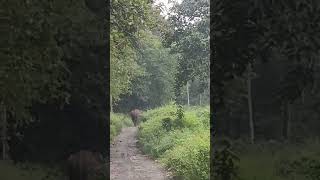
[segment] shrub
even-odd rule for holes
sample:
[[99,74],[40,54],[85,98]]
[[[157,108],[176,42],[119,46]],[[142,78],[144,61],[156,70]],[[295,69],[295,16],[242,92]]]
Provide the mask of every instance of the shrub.
[[213,159],[211,162],[211,166],[213,174],[212,173],[212,178],[218,180],[235,180],[240,179],[238,175],[238,170],[239,170],[238,166],[237,161],[239,161],[239,157],[231,150],[231,143],[227,140],[229,139],[224,139],[216,140],[215,138],[215,146],[213,152]]
[[110,140],[112,141],[116,135],[117,136],[120,133],[122,128],[124,127],[128,127],[133,125],[132,121],[131,120],[128,116],[121,114],[111,113],[110,124]]
[[184,179],[188,180],[192,180],[196,179],[201,180],[207,180],[209,177],[209,171],[210,149],[210,131],[203,131],[196,134],[192,134],[190,137],[184,138],[182,142],[177,144],[172,148],[165,152],[161,161],[166,167],[173,171],[176,175],[184,177]]
[[177,112],[178,107],[171,103],[171,104],[147,111],[143,115],[146,121],[141,124],[138,137],[143,151],[159,159],[161,163],[165,166],[177,176],[183,177],[183,179],[197,179],[202,180],[209,179],[209,168],[210,146],[209,112],[209,107],[188,107],[183,109],[184,115],[182,119],[178,119]]

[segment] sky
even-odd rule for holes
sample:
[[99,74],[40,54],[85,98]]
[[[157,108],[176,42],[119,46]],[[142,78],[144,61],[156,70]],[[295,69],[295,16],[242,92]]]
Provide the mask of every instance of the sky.
[[155,4],[157,5],[161,3],[165,6],[162,8],[164,8],[162,13],[161,14],[161,15],[166,16],[166,15],[169,11],[169,8],[173,6],[174,2],[182,3],[181,2],[183,1],[181,0],[155,0]]

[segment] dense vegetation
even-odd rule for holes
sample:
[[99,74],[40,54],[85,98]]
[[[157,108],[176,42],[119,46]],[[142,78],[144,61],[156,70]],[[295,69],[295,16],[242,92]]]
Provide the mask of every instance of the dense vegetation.
[[[111,126],[112,136],[116,134],[125,126],[120,117],[124,117],[131,110],[135,108],[146,110],[143,114],[143,122],[139,128],[139,140],[142,150],[157,159],[170,171],[177,177],[188,179],[201,179],[205,180],[209,178],[210,139],[209,114],[209,1],[205,0],[198,1],[194,0],[186,0],[179,3],[173,3],[168,15],[160,15],[162,5],[150,4],[146,1],[137,1],[139,8],[133,11],[136,7],[129,3],[118,0],[112,4],[114,15],[111,20],[111,39],[112,43],[111,54],[111,97],[112,111],[118,113],[117,117],[112,113]],[[126,32],[122,29],[127,26]],[[116,7],[121,9],[116,12]]]
[[[109,145],[108,132],[112,138],[120,132],[121,128],[130,124],[127,117],[118,113],[126,113],[133,108],[148,109],[155,108],[167,104],[171,101],[180,98],[180,105],[198,105],[209,104],[208,79],[208,54],[209,50],[208,1],[176,4],[171,11],[176,12],[167,19],[160,15],[161,7],[148,0],[115,0],[105,6],[104,1],[97,0],[93,1],[84,0],[75,2],[71,0],[63,1],[59,0],[51,1],[22,1],[14,0],[1,2],[1,19],[6,22],[5,28],[8,28],[0,42],[7,48],[1,48],[0,87],[1,143],[2,159],[9,159],[17,162],[62,165],[70,154],[84,149],[98,151],[106,155]],[[201,10],[201,14],[193,14],[186,10],[186,5]],[[104,16],[108,5],[110,5],[110,18]],[[181,18],[189,18],[193,22],[185,25]],[[111,114],[111,122],[108,121],[109,110],[116,112]],[[110,84],[105,74],[110,70]],[[111,127],[111,133],[106,129],[109,122]],[[107,59],[110,48],[110,67]],[[199,52],[198,56],[190,56],[191,51],[193,55]],[[106,94],[110,86],[110,94]],[[105,105],[110,101],[110,107]],[[110,36],[105,36],[110,31]]]
[[[146,109],[173,107],[169,113],[176,113],[174,124],[171,119],[164,120],[168,123],[165,131],[172,132],[161,141],[174,138],[181,140],[168,149],[165,144],[152,144],[153,148],[162,149],[154,157],[164,156],[161,161],[178,175],[193,179],[198,176],[202,179],[208,178],[209,170],[209,137],[208,108],[190,109],[181,109],[182,105],[208,105],[209,101],[209,0],[186,0],[181,3],[174,3],[167,18],[160,15],[162,5],[155,5],[151,0],[113,0],[108,4],[100,0],[91,1],[87,0],[75,1],[70,0],[36,1],[5,0],[1,2],[1,20],[5,21],[6,30],[0,43],[6,48],[1,48],[0,76],[1,158],[10,161],[1,161],[1,171],[7,171],[8,175],[4,179],[19,178],[14,176],[27,171],[26,179],[47,174],[46,169],[64,168],[65,162],[69,155],[80,150],[92,150],[100,152],[106,157],[109,144],[122,128],[131,125],[126,113],[133,108]],[[153,119],[163,119],[162,110],[154,109],[161,112],[157,117],[146,114],[149,119],[142,127],[158,128],[164,132],[163,128],[159,127]],[[28,168],[23,170],[18,167],[20,163]],[[110,70],[110,83],[105,75]],[[177,107],[168,104],[172,101],[176,101]],[[110,49],[110,64],[106,60]],[[105,16],[105,12],[109,13],[110,6],[110,18]],[[142,136],[148,128],[141,129]],[[107,120],[111,109],[111,121]],[[179,161],[179,166],[175,166],[174,161]],[[187,146],[194,141],[191,149]],[[106,131],[109,122],[110,132]],[[193,157],[195,151],[199,156]],[[40,166],[38,170],[32,168]],[[110,85],[110,94],[107,93]],[[193,149],[187,153],[181,153]]]
[[[319,25],[320,3],[316,1],[282,1],[242,0],[238,1],[230,0],[224,1],[216,0],[211,2],[211,11],[212,55],[214,63],[211,69],[211,76],[213,112],[215,116],[212,126],[215,132],[213,138],[217,140],[224,136],[228,137],[231,144],[230,152],[236,152],[240,160],[237,164],[239,168],[238,174],[244,179],[289,179],[291,175],[298,179],[316,179],[319,153],[310,153],[303,164],[304,152],[310,152],[314,149],[313,144],[317,144],[316,140],[308,141],[319,136],[319,77]],[[287,160],[280,166],[274,165],[283,158]],[[238,151],[237,143],[241,145],[247,152]],[[286,171],[282,176],[273,172]],[[225,168],[225,170],[234,170],[234,168]],[[269,143],[270,149],[264,146]]]
[[142,147],[142,150],[156,158],[177,176],[187,180],[188,179],[192,180],[193,179],[205,180],[209,178],[210,138],[209,127],[209,107],[199,107],[185,108],[184,119],[178,119],[177,113],[177,105],[171,104],[150,110],[144,113],[145,122],[141,124],[139,134],[139,141]]
[[[99,37],[104,32],[104,25],[101,21],[101,17],[97,15],[103,8],[94,12],[90,9],[92,4],[81,1],[69,7],[70,1],[39,2],[35,1],[3,1],[1,6],[6,8],[2,12],[7,19],[10,29],[5,37],[8,44],[7,48],[1,49],[1,54],[4,58],[1,62],[0,78],[1,86],[1,117],[2,142],[1,147],[6,146],[10,152],[3,152],[15,160],[33,160],[38,161],[47,160],[54,161],[63,159],[71,152],[84,148],[95,148],[101,151],[107,147],[107,143],[103,139],[108,138],[105,132],[107,125],[105,105],[107,86],[107,78],[103,75],[106,70],[106,62],[100,60],[106,57],[105,48],[105,40]],[[96,142],[92,141],[91,136],[95,136]]]
[[[181,4],[175,3],[170,11],[171,13],[165,18],[159,14],[161,7],[160,5],[153,5],[149,13],[148,18],[143,20],[145,26],[141,27],[139,23],[132,29],[136,30],[129,36],[124,33],[124,37],[129,38],[135,56],[118,59],[116,64],[111,64],[111,67],[115,67],[115,71],[120,68],[127,73],[118,71],[122,79],[125,74],[128,83],[122,92],[112,94],[112,103],[116,112],[127,112],[133,108],[148,109],[167,104],[171,101],[180,99],[178,103],[196,105],[205,104],[209,104],[209,6],[209,2],[205,0],[203,1],[182,1]],[[117,84],[126,85],[120,79],[114,83],[110,83],[112,87],[116,88]],[[125,67],[125,61],[129,61],[130,57],[134,61],[131,67]],[[136,15],[136,21],[140,21],[142,17]],[[186,10],[192,7],[197,13],[190,11]],[[188,24],[185,24],[184,19],[188,19]],[[117,74],[111,77],[120,78]],[[116,49],[113,53],[118,53]],[[117,27],[118,23],[113,26]],[[121,55],[127,54],[123,52]]]
[[[178,175],[183,175],[187,178],[204,177],[208,174],[206,164],[200,164],[190,156],[192,150],[206,156],[209,129],[196,114],[201,110],[187,109],[188,105],[207,105],[209,101],[209,0],[184,0],[173,5],[166,18],[160,16],[161,8],[149,0],[112,0],[110,9],[111,13],[110,19],[104,17],[105,9],[104,1],[73,0],[35,1],[6,0],[1,2],[1,20],[5,22],[1,45],[7,48],[1,48],[0,77],[1,150],[2,158],[16,161],[47,162],[61,162],[71,153],[83,149],[94,149],[104,153],[109,144],[106,129],[108,122],[109,108],[116,113],[126,113],[133,108],[149,110],[145,115],[148,120],[142,124],[140,135],[144,150],[158,158]],[[319,92],[320,2],[313,0],[281,1],[265,0],[215,0],[210,2],[211,47],[211,96],[214,134],[212,146],[212,176],[226,180],[239,177],[249,179],[301,177],[314,180],[318,174],[319,154],[311,153],[317,144],[316,140],[306,141],[320,135]],[[121,128],[130,124],[123,114],[111,114],[111,138],[118,134]],[[110,98],[107,93],[109,83],[105,75],[110,69]],[[268,153],[260,150],[265,144],[271,145]],[[108,66],[106,49],[110,49],[110,67]],[[265,172],[258,165],[262,160],[265,164]],[[168,103],[173,100],[177,103],[174,108]],[[159,137],[154,137],[152,130],[159,133]],[[226,136],[229,141],[218,141]],[[105,46],[110,39],[110,48]],[[110,36],[105,36],[110,28]],[[110,101],[111,107],[105,106]],[[265,155],[265,159],[258,158]]]
[[[105,106],[108,99],[108,77],[104,74],[108,71],[107,50],[108,40],[105,36],[106,29],[104,14],[107,8],[104,1],[75,1],[69,0],[39,1],[35,0],[25,1],[15,0],[5,1],[0,2],[1,9],[2,33],[0,54],[1,58],[0,67],[0,102],[1,158],[9,161],[1,161],[1,179],[19,179],[19,169],[11,160],[18,164],[22,162],[29,167],[42,166],[42,165],[50,167],[63,164],[69,155],[82,149],[96,150],[106,156],[106,148],[108,148],[108,111]],[[36,179],[46,175],[46,170],[28,168],[22,171],[27,174],[24,178]]]
[[113,113],[111,113],[110,116],[110,141],[113,141],[115,136],[116,136],[120,133],[122,128],[132,126],[133,124],[129,116],[121,114]]
[[[290,139],[294,140],[308,136],[319,135],[316,126],[320,125],[316,121],[318,114],[318,76],[319,70],[318,65],[318,31],[319,25],[316,21],[320,10],[319,3],[314,1],[277,2],[269,1],[238,1],[234,3],[215,1],[213,5],[213,30],[216,53],[216,61],[213,71],[213,81],[223,94],[213,94],[223,99],[224,107],[228,107],[221,110],[217,104],[216,113],[217,133],[231,136],[236,138],[249,135],[253,140],[266,139]],[[225,75],[225,79],[218,77]],[[254,126],[248,125],[252,123]]]

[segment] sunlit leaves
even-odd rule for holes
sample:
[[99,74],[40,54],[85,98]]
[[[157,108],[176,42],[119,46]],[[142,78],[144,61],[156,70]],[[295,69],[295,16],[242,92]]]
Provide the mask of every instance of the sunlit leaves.
[[110,87],[110,93],[114,99],[114,100],[118,100],[119,96],[123,94],[128,93],[131,83],[132,79],[137,76],[142,74],[142,71],[136,62],[136,53],[127,40],[121,37],[120,33],[115,33],[117,32],[112,31],[111,36],[111,41],[110,45],[111,49],[110,48],[111,55],[110,82],[111,86]]
[[174,78],[176,71],[176,58],[175,54],[170,54],[170,49],[163,47],[159,37],[154,35],[150,32],[143,32],[143,37],[141,40],[143,48],[143,52],[141,57],[138,59],[139,63],[144,69],[146,73],[143,77],[139,77],[136,81],[137,82],[134,86],[136,93],[147,98],[148,100],[149,107],[154,107],[162,105],[169,102],[174,96],[173,85],[174,87]]
[[188,0],[184,0],[181,4],[177,4],[172,8],[172,12],[169,18],[171,26],[174,30],[169,37],[169,42],[173,51],[179,53],[178,64],[178,72],[176,76],[176,96],[179,96],[181,89],[181,87],[187,83],[187,81],[194,80],[197,76],[203,86],[199,87],[203,90],[208,87],[209,71],[209,24],[209,1],[205,0],[198,1]]
[[123,95],[130,92],[131,81],[138,76],[142,75],[143,71],[141,67],[137,64],[138,57],[140,57],[142,48],[141,43],[141,36],[142,38],[141,32],[152,29],[157,23],[157,19],[155,15],[156,11],[152,7],[151,2],[147,0],[113,0],[111,3],[111,38],[110,42],[111,60],[110,76],[111,82],[111,88],[110,92],[113,99],[118,100],[120,95]]

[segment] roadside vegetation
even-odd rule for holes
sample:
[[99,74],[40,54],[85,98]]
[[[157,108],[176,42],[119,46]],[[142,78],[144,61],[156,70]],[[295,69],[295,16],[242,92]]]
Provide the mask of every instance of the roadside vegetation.
[[177,113],[177,105],[171,104],[150,110],[144,113],[145,122],[141,123],[139,134],[139,141],[144,152],[159,160],[160,162],[176,176],[188,180],[198,179],[199,180],[205,180],[209,178],[209,157],[210,143],[209,120],[209,106],[201,107],[192,107],[184,108],[184,117],[181,119],[177,118],[176,111]]
[[113,141],[115,136],[116,136],[121,132],[122,128],[126,127],[133,126],[133,124],[129,116],[127,115],[122,114],[118,113],[111,113],[110,116],[110,140]]

